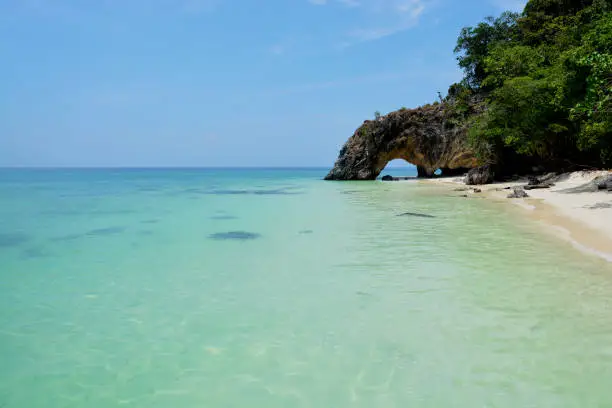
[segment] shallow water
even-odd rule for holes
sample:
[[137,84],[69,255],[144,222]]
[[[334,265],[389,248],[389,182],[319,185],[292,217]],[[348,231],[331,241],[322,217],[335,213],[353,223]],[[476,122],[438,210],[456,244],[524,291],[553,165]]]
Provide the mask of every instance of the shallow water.
[[566,243],[545,234],[498,203],[452,196],[433,186],[416,183],[328,183],[320,181],[325,170],[65,170],[47,171],[1,170],[0,185],[0,407],[254,407],[600,407],[612,405],[612,264],[581,254]]

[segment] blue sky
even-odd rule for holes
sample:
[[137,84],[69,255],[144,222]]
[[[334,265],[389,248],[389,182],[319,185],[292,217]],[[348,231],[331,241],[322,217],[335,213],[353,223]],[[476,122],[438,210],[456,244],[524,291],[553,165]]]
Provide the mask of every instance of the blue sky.
[[373,117],[375,111],[385,112],[433,101],[461,76],[452,51],[460,29],[507,9],[521,9],[523,0],[107,0],[0,0],[0,166],[331,166],[341,145],[365,119]]

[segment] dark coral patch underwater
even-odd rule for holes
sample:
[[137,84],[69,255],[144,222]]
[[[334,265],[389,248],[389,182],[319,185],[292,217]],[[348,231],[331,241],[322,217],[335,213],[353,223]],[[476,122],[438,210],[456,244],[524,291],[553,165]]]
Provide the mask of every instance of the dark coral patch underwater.
[[28,235],[20,233],[0,233],[0,248],[7,247],[15,247],[20,245],[30,240],[30,238]]
[[244,231],[228,231],[230,232],[216,233],[209,235],[209,238],[215,240],[220,240],[222,241],[227,240],[246,241],[253,240],[257,239],[261,237],[261,235],[257,233],[248,232]]
[[77,240],[83,238],[90,237],[107,236],[120,234],[126,231],[127,227],[108,227],[104,228],[94,229],[85,233],[71,234],[63,236],[57,237],[50,239],[53,241],[66,241]]

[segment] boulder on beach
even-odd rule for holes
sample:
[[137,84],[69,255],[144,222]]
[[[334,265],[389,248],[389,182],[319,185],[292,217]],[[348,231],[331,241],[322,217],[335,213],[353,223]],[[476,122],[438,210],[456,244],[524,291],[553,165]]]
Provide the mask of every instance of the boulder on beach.
[[512,190],[514,191],[507,196],[509,198],[528,198],[529,196],[522,187],[516,187]]

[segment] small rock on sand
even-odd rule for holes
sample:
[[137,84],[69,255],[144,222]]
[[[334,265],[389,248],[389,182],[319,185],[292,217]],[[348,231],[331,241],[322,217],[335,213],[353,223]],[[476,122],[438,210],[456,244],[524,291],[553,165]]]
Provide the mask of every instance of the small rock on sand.
[[530,196],[524,191],[524,190],[522,187],[515,187],[512,193],[508,195],[508,198],[526,198]]
[[541,183],[539,184],[533,184],[525,186],[524,187],[525,190],[544,189],[547,189],[552,187],[555,185],[551,183]]

